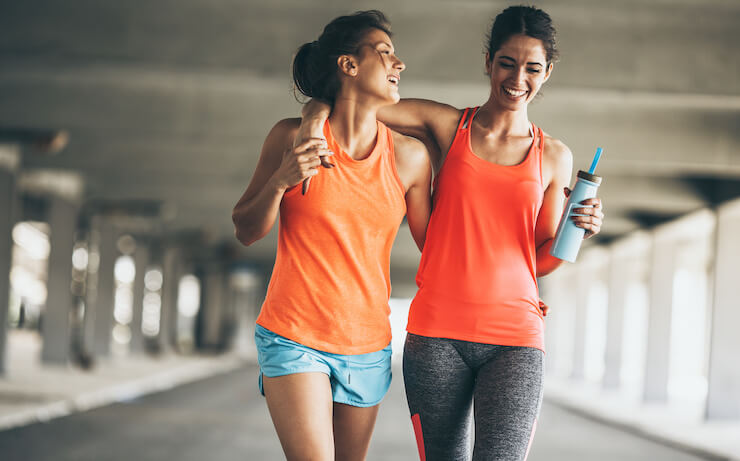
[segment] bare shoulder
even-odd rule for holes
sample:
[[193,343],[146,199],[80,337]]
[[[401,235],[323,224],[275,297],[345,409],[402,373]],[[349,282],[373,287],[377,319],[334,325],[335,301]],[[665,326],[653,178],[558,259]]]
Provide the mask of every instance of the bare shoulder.
[[545,145],[543,154],[545,161],[553,165],[558,165],[564,162],[568,163],[572,163],[572,153],[568,146],[558,139],[550,136],[545,132]]
[[279,121],[273,126],[268,135],[266,142],[275,145],[283,145],[283,148],[288,148],[292,147],[293,140],[298,132],[300,126],[301,120],[300,118],[287,118]]
[[573,160],[572,152],[563,142],[556,138],[552,137],[545,133],[545,145],[543,155],[543,174],[546,184],[554,181],[559,184],[567,184],[570,180],[572,170]]
[[412,137],[403,135],[395,131],[391,130],[396,160],[399,166],[411,166],[420,165],[429,163],[428,153],[424,144],[417,139]]

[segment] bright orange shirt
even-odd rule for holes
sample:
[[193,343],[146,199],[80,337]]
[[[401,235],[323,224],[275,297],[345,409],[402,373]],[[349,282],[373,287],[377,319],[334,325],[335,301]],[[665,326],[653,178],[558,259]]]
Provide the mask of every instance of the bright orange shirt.
[[368,157],[357,162],[342,150],[333,137],[328,120],[323,131],[333,155],[330,159],[335,168],[322,169],[311,181],[308,193],[303,196],[300,185],[286,191],[280,206],[277,256],[266,296],[257,323],[275,333],[317,350],[340,354],[362,354],[381,350],[389,344],[391,337],[388,302],[391,290],[389,269],[392,244],[406,210],[404,189],[396,170],[391,131],[379,121],[376,146]]
[[518,165],[504,166],[486,161],[474,155],[470,142],[470,125],[476,109],[465,109],[454,140],[434,185],[433,208],[417,278],[418,292],[411,306],[407,330],[414,334],[431,337],[439,337],[491,344],[534,347],[544,351],[544,322],[540,312],[536,272],[535,226],[544,195],[541,167],[544,142],[543,131],[533,125],[534,139],[525,159]]

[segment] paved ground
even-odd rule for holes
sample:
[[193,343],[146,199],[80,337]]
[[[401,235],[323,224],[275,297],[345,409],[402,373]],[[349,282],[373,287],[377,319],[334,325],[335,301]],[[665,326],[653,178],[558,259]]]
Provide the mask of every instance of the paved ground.
[[[272,460],[282,459],[279,443],[273,431],[263,399],[255,390],[256,368],[247,366],[236,371],[182,386],[172,390],[38,424],[0,432],[0,458],[4,461],[126,461],[133,459],[145,461]],[[702,459],[603,425],[546,403],[543,409],[540,427],[530,457],[531,461],[587,460],[652,461],[686,461]],[[378,461],[417,460],[411,429],[407,417],[400,373],[396,372],[393,386],[382,407],[369,459]]]

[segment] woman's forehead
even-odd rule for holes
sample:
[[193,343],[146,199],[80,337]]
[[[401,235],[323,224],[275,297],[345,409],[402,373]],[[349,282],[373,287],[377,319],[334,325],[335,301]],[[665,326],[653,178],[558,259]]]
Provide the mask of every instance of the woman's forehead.
[[496,53],[496,55],[504,55],[521,58],[525,57],[531,60],[540,60],[544,62],[546,59],[546,55],[544,46],[541,40],[536,38],[520,34],[511,37],[504,42]]

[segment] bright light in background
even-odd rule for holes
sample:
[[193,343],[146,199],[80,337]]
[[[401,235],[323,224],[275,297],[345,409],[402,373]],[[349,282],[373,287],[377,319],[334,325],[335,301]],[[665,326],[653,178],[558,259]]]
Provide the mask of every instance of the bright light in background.
[[113,338],[116,343],[125,345],[131,341],[131,331],[129,327],[125,325],[119,325],[114,326],[112,333]]
[[184,276],[180,279],[178,291],[178,302],[177,300],[178,312],[185,317],[195,317],[200,307],[200,283],[197,277],[191,274],[189,274]]
[[147,271],[145,275],[144,281],[146,289],[153,292],[159,291],[162,287],[163,280],[163,276],[161,271],[157,269],[152,269]]
[[27,222],[20,222],[13,227],[12,236],[14,243],[20,247],[32,258],[38,260],[44,260],[48,258],[50,250],[49,236],[40,230],[35,226]]
[[133,292],[129,286],[125,285],[121,285],[116,289],[115,296],[114,317],[117,323],[126,325],[131,322],[133,314]]
[[163,280],[162,270],[156,267],[146,271],[144,276],[145,292],[143,300],[142,313],[142,333],[148,337],[153,337],[157,336],[160,330],[161,296],[161,291]]
[[114,271],[115,277],[118,282],[124,284],[129,284],[133,283],[135,276],[136,269],[135,268],[135,264],[133,258],[129,256],[120,256],[116,261]]
[[587,295],[586,322],[584,360],[584,375],[587,380],[597,383],[601,381],[605,368],[605,359],[607,328],[608,289],[605,283],[599,281],[592,285]]
[[647,347],[649,301],[649,293],[647,284],[639,282],[629,284],[625,294],[622,340],[621,346],[622,350],[622,360],[620,372],[621,383],[626,395],[632,398],[639,398],[643,392]]
[[159,293],[147,293],[144,297],[143,303],[142,320],[142,331],[144,335],[152,337],[157,335],[159,333],[160,323],[161,298]]
[[78,247],[74,249],[72,256],[72,263],[74,268],[79,271],[86,271],[88,264],[88,250],[84,247]]
[[[128,325],[131,321],[133,316],[133,282],[135,278],[136,269],[134,261],[131,256],[125,255],[117,258],[114,267],[115,286],[114,309],[113,315],[117,324],[114,327],[113,341],[120,346],[125,346],[131,341],[131,332]],[[126,351],[122,348],[120,352]]]
[[45,282],[38,279],[36,275],[30,272],[25,268],[21,266],[16,266],[11,269],[10,278],[13,289],[16,295],[30,303],[41,307],[46,302],[47,296],[47,290]]

